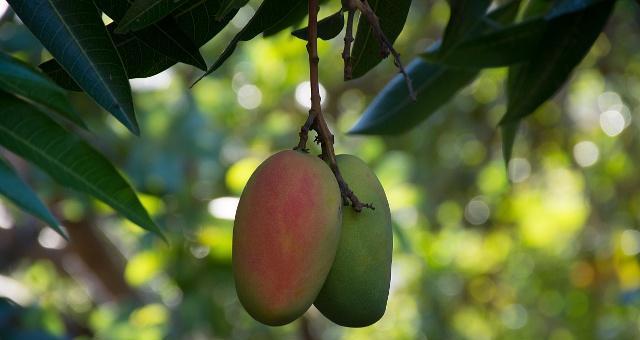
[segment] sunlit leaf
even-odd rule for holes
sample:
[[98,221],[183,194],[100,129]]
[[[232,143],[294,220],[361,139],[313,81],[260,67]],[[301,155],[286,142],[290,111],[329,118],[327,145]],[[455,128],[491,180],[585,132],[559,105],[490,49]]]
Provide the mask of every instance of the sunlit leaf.
[[[47,208],[40,200],[27,184],[23,182],[21,178],[17,175],[10,165],[0,156],[0,195],[6,196],[5,197],[23,210],[35,216],[47,224],[58,233],[66,239],[68,238],[64,231],[60,228],[60,224]],[[1,110],[0,108],[0,113],[7,114]]]
[[76,83],[101,105],[111,113],[136,135],[140,132],[136,121],[129,83],[121,61],[105,28],[99,13],[92,1],[86,0],[10,0],[9,3],[21,19],[69,74],[73,77]]
[[69,132],[32,106],[25,102],[7,94],[0,94],[0,144],[14,153],[35,164],[61,184],[78,191],[87,193],[99,199],[130,220],[140,226],[161,236],[161,231],[151,219],[131,187],[107,159],[77,136]]

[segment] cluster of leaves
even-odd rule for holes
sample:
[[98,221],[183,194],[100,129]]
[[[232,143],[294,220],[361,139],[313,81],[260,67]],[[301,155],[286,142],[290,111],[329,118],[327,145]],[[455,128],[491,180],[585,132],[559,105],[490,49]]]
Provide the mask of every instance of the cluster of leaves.
[[[180,62],[205,70],[203,77],[218,69],[232,54],[240,42],[251,40],[259,35],[270,36],[301,23],[308,13],[308,2],[299,0],[264,0],[247,23],[208,69],[199,48],[223,30],[248,0],[8,0],[14,11],[55,58],[40,64],[40,69],[56,83],[66,89],[84,91],[135,134],[140,134],[128,79],[152,76]],[[412,101],[402,75],[394,78],[368,108],[351,132],[366,134],[387,134],[404,132],[426,118],[472,81],[483,68],[509,66],[507,111],[501,122],[505,158],[509,158],[519,122],[552,96],[563,84],[602,31],[616,0],[531,0],[523,10],[521,0],[514,0],[490,11],[492,0],[451,0],[451,17],[441,40],[409,65],[408,73],[417,91],[417,101]],[[67,101],[63,91],[37,71],[9,56],[1,55],[0,99],[3,103],[0,118],[0,145],[39,166],[63,185],[95,196],[143,228],[160,232],[139,202],[134,191],[107,159],[80,139],[78,134],[63,128],[57,121],[62,119],[84,129],[84,124]],[[55,228],[59,224],[42,204],[6,163],[1,162],[0,169],[5,174],[0,185],[0,192],[21,207],[39,217]],[[354,78],[361,77],[381,61],[380,46],[366,20],[360,18],[351,55]],[[391,43],[396,40],[405,23],[412,1],[369,0],[369,4],[378,16],[382,30]],[[319,37],[331,40],[340,34],[345,24],[344,14],[341,10],[319,22]],[[307,34],[304,28],[293,32],[294,36],[305,39]],[[113,22],[105,26],[100,13],[106,14]]]
[[532,113],[559,90],[602,32],[615,4],[615,0],[533,0],[526,2],[526,7],[521,0],[511,1],[487,13],[492,0],[459,0],[452,2],[451,15],[442,40],[432,46],[409,65],[407,71],[417,91],[417,102],[410,101],[408,91],[401,76],[396,76],[377,96],[350,132],[362,134],[395,134],[407,131],[432,114],[451,99],[460,90],[472,82],[483,68],[509,67],[507,86],[508,102],[506,111],[500,123],[503,136],[503,150],[505,161],[509,160],[516,133],[521,120]]

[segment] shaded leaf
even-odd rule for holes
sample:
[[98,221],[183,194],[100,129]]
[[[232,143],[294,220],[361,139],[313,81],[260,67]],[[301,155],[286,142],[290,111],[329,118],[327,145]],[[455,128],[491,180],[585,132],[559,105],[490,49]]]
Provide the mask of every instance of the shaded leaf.
[[307,5],[307,1],[291,0],[265,0],[250,20],[236,36],[232,40],[216,61],[198,80],[203,78],[218,69],[234,52],[239,42],[251,40],[258,35],[272,27],[278,27],[284,23],[288,23],[291,15],[299,13],[301,8],[306,9]]
[[500,127],[501,133],[503,158],[506,166],[507,166],[512,156],[513,147],[519,126],[520,126],[520,120],[513,122],[501,125]]
[[164,237],[141,204],[132,188],[107,159],[77,136],[67,131],[34,107],[23,101],[9,95],[0,93],[0,107],[2,111],[0,115],[0,145],[38,166],[61,184],[78,191],[87,193],[102,201],[133,222],[146,229]]
[[444,33],[440,50],[444,52],[456,45],[469,35],[469,34],[483,18],[492,1],[490,0],[451,0],[451,14]]
[[[67,236],[61,228],[59,223],[28,185],[17,175],[9,164],[0,156],[0,194],[4,196],[24,211],[29,213],[46,223],[59,234],[64,238],[68,240]],[[7,114],[0,109],[0,113]]]
[[119,34],[124,34],[132,31],[136,31],[147,27],[152,24],[156,23],[187,2],[187,0],[135,0],[124,15],[120,20],[115,32]]
[[507,112],[501,122],[502,124],[514,122],[530,114],[560,89],[574,69],[587,53],[603,29],[612,10],[615,0],[597,1],[581,10],[571,12],[558,16],[554,15],[545,32],[542,42],[529,61],[510,71],[508,89],[508,99]]
[[[404,78],[400,75],[396,75],[375,98],[349,133],[360,134],[396,134],[409,130],[428,117],[451,98],[462,88],[469,84],[477,75],[478,71],[451,68],[441,65],[431,64],[419,58],[408,65],[407,71],[412,81],[418,97],[415,102],[410,99]],[[516,16],[520,1],[513,1],[497,9],[489,14],[491,20],[502,24],[512,21]],[[477,31],[484,32],[489,31],[495,27],[486,21],[479,21]]]
[[61,65],[87,93],[135,134],[139,134],[139,129],[136,121],[129,83],[121,61],[108,35],[98,11],[93,3],[88,0],[10,0],[9,2],[16,13]]
[[[323,19],[318,22],[318,38],[325,40],[330,40],[336,37],[342,30],[344,26],[345,22],[343,11],[341,10]],[[299,29],[292,32],[292,35],[298,38],[306,41],[308,36],[308,26],[303,28]]]
[[429,63],[418,58],[412,61],[406,68],[407,72],[413,83],[417,96],[416,101],[411,100],[403,75],[396,75],[375,98],[349,133],[354,134],[396,134],[409,130],[425,119],[453,97],[459,90],[469,84],[477,75],[477,71],[455,69]]
[[[111,23],[107,28],[122,59],[129,78],[139,78],[148,77],[161,72],[174,65],[177,61],[160,53],[146,45],[145,41],[134,34],[121,35],[112,33],[116,23]],[[215,1],[201,1],[196,6],[184,7],[174,12],[175,19],[184,33],[199,46],[203,45],[221,31],[235,15],[235,10],[221,21],[215,21],[212,13],[216,10],[218,5]],[[66,89],[79,91],[80,89],[56,61],[52,59],[40,65],[41,69],[55,82]]]
[[[352,51],[352,63],[353,67],[352,72],[353,80],[362,76],[382,61],[379,42],[375,37],[366,19],[361,16],[359,20]],[[394,43],[404,27],[411,3],[411,0],[370,0],[369,4],[379,18],[381,28],[388,39],[390,43]]]
[[542,38],[547,26],[547,22],[543,18],[506,27],[492,32],[468,39],[442,53],[436,52],[428,52],[421,55],[428,61],[454,67],[482,69],[481,68],[506,66],[528,60],[534,50],[539,49],[538,45]]
[[[196,45],[179,27],[175,20],[171,17],[167,17],[159,22],[155,23],[140,31],[132,32],[132,35],[142,41],[145,45],[170,58],[199,68],[204,70],[207,66]],[[133,4],[133,0],[95,0],[96,4],[111,18],[117,23],[120,23],[125,14],[128,7]],[[114,38],[118,35],[111,34]],[[125,38],[131,38],[131,35]]]
[[86,129],[86,126],[72,107],[65,92],[40,73],[28,65],[10,56],[0,52],[0,89],[5,91],[28,99],[41,104],[80,126]]
[[241,8],[245,6],[248,2],[248,0],[221,0],[221,4],[215,15],[216,16],[216,20],[221,20],[219,19],[223,18],[233,11]]

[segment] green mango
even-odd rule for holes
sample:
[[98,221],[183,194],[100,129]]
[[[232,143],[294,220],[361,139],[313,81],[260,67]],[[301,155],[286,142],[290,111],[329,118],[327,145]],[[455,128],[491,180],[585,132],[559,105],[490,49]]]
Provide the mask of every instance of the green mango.
[[363,327],[373,324],[384,315],[390,286],[393,240],[390,209],[383,187],[371,169],[360,159],[351,155],[338,155],[337,162],[343,177],[362,202],[372,203],[375,210],[365,208],[360,214],[349,208],[344,209],[342,217],[342,228],[338,248],[334,262],[327,278],[314,304],[323,315],[338,325],[350,327]]

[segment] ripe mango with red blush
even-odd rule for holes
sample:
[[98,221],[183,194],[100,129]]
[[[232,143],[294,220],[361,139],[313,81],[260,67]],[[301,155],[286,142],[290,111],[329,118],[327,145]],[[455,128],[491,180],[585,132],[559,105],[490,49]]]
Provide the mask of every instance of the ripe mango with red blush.
[[302,315],[312,304],[325,281],[335,257],[340,237],[342,206],[341,194],[336,180],[330,168],[316,156],[292,150],[277,152],[262,163],[251,176],[241,196],[234,223],[232,257],[233,270],[237,293],[240,301],[248,313],[255,319],[265,324],[275,326],[290,323]]

